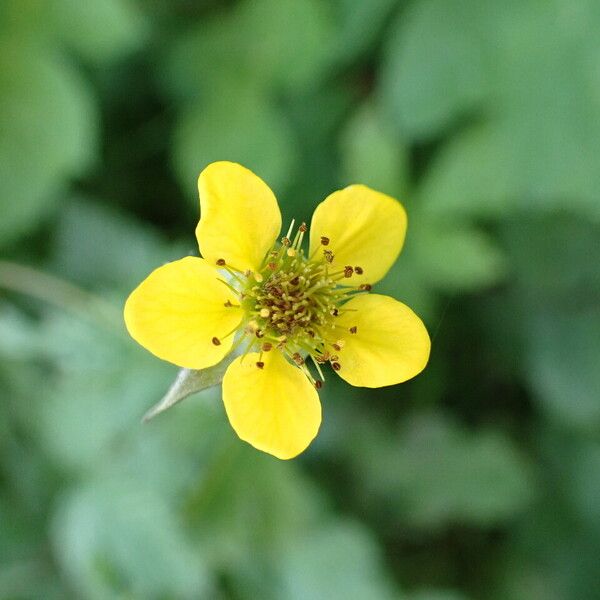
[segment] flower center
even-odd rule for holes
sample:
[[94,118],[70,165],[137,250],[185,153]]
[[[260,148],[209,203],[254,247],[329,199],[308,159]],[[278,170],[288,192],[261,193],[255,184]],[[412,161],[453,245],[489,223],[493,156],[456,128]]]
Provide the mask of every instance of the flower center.
[[301,224],[292,241],[293,221],[288,232],[266,255],[258,271],[240,272],[227,265],[224,260],[217,261],[217,265],[226,269],[231,277],[229,282],[222,281],[239,296],[240,305],[246,314],[243,323],[238,330],[242,333],[233,347],[246,343],[245,353],[256,350],[261,353],[257,368],[263,368],[262,354],[275,348],[281,351],[298,365],[317,388],[321,388],[322,382],[314,378],[306,364],[307,359],[311,360],[322,381],[323,375],[320,365],[329,361],[335,371],[342,368],[337,354],[344,345],[344,336],[357,333],[356,325],[345,330],[336,324],[336,318],[348,310],[342,307],[352,296],[369,291],[371,286],[367,284],[352,286],[350,280],[353,275],[364,273],[360,266],[333,267],[334,253],[329,247],[329,238],[322,237],[318,248],[311,257],[305,255],[301,245],[308,226]]

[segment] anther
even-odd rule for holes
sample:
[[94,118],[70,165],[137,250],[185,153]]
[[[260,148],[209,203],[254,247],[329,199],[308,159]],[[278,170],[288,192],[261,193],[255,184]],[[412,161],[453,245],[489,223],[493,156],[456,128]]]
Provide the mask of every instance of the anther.
[[260,338],[264,337],[264,332],[262,330],[258,329],[257,329],[255,333],[256,337],[260,339]]
[[255,273],[254,276],[255,281],[259,283],[263,281],[263,276],[259,273]]
[[296,364],[300,366],[304,364],[305,361],[304,360],[301,355],[297,352],[293,354],[292,358]]
[[306,223],[303,222],[299,227],[299,231],[303,233],[307,231],[308,227],[307,227]]
[[358,275],[362,275],[364,271],[363,272],[363,268],[359,266],[355,266],[354,269],[354,270]]
[[372,287],[371,284],[361,284],[359,287],[360,290],[369,291],[373,288]]
[[353,326],[349,328],[349,332],[352,334],[356,334],[357,332],[357,326]]
[[289,247],[291,244],[291,240],[287,237],[283,237],[281,240],[282,245]]
[[217,337],[213,337],[212,340],[211,340],[214,345],[217,346],[221,345],[221,341]]
[[265,308],[262,308],[259,313],[261,317],[266,319],[267,318],[269,317],[270,313],[269,309]]
[[329,263],[333,263],[332,262],[334,258],[333,252],[330,250],[327,249],[323,251],[323,252],[325,260]]
[[329,238],[325,236],[321,236],[320,241],[321,245],[325,246],[329,245],[330,241],[330,239]]
[[271,351],[272,347],[272,344],[268,342],[266,342],[262,344],[261,349],[263,352],[267,352]]
[[225,307],[232,307],[233,305],[230,300],[227,300],[224,304]]
[[335,371],[339,371],[341,368],[341,367],[340,363],[336,362],[333,362],[331,366]]
[[344,269],[344,276],[345,278],[349,278],[353,275],[354,271],[353,267],[351,266],[345,266]]
[[267,266],[269,269],[274,271],[275,270],[277,265],[273,262],[269,262],[267,265]]
[[218,260],[217,258],[216,264],[219,266],[225,266],[226,264],[226,263],[225,259],[221,258],[219,258]]
[[338,316],[339,312],[338,308],[334,308],[331,312],[332,315],[334,316]]
[[319,380],[316,380],[314,384],[315,388],[318,390],[322,388],[323,386],[323,382]]
[[295,249],[291,248],[288,248],[287,253],[287,254],[289,257],[293,257],[297,254],[296,253]]
[[258,361],[257,363],[256,361],[256,365],[259,369],[263,369],[264,367],[264,362],[260,361]]

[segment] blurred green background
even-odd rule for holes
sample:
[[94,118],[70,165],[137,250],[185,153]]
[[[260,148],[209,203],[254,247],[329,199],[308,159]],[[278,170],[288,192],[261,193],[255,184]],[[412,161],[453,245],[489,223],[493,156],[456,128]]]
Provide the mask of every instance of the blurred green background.
[[[0,0],[0,599],[466,600],[589,600],[600,596],[600,5],[597,0]],[[313,208],[331,191],[357,181],[401,198],[409,213],[408,238],[400,260],[376,290],[402,299],[423,316],[434,342],[427,371],[408,384],[379,390],[356,389],[329,378],[323,391],[324,421],[319,437],[299,460],[283,463],[238,441],[227,423],[218,388],[207,390],[142,427],[140,417],[166,390],[178,369],[153,358],[125,335],[120,309],[127,294],[158,264],[198,252],[193,232],[198,218],[196,176],[209,161],[238,160],[264,178],[279,197],[285,218],[309,219]]]

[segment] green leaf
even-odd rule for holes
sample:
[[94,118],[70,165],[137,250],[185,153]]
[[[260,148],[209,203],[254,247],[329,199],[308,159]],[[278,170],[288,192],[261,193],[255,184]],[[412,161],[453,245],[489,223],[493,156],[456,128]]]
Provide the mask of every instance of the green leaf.
[[[182,243],[171,245],[154,229],[109,206],[84,198],[72,198],[61,211],[52,239],[50,267],[62,276],[92,289],[108,289],[129,292],[153,270],[166,262],[178,259],[190,252],[190,245]],[[192,227],[189,238],[192,239]]]
[[390,46],[389,61],[382,80],[382,91],[388,110],[403,133],[415,139],[434,136],[461,119],[468,124],[441,151],[427,177],[424,197],[432,208],[446,216],[458,208],[473,214],[505,214],[512,206],[545,211],[564,207],[566,198],[572,208],[595,219],[600,219],[600,158],[600,103],[595,93],[598,59],[597,33],[600,17],[593,3],[581,3],[571,19],[559,17],[571,9],[569,0],[551,0],[542,5],[536,0],[498,3],[494,1],[428,0],[418,3],[402,22]]
[[410,8],[401,14],[393,31],[387,48],[381,83],[382,96],[388,112],[395,120],[399,130],[411,139],[425,138],[448,126],[455,120],[480,102],[485,92],[485,64],[477,43],[478,23],[479,12],[475,2],[456,0],[427,0],[411,4]]
[[329,54],[324,50],[333,44],[333,23],[327,5],[316,0],[247,0],[209,20],[203,21],[188,34],[177,41],[167,60],[163,75],[167,84],[167,91],[182,97],[194,97],[200,91],[216,100],[223,81],[229,79],[250,84],[264,92],[285,90],[291,93],[304,92],[323,76],[330,64]]
[[397,597],[382,567],[381,552],[373,538],[365,528],[352,521],[334,521],[292,541],[289,549],[280,556],[282,576],[282,590],[278,597],[293,600],[362,600],[366,598],[377,600],[390,600]]
[[232,353],[216,365],[202,370],[181,369],[178,374],[175,380],[167,392],[159,402],[146,412],[143,418],[144,423],[148,421],[159,414],[172,407],[191,395],[221,383],[226,370],[235,357]]
[[597,367],[600,363],[600,311],[596,309],[585,311],[567,313],[560,311],[539,310],[528,319],[525,325],[526,346],[528,350],[524,370],[536,393],[535,397],[540,406],[558,423],[585,430],[595,431],[600,423],[600,403],[597,398],[600,388],[600,371]]
[[128,480],[124,481],[98,478],[76,488],[62,497],[52,519],[51,534],[56,557],[63,572],[80,596],[92,599],[114,597],[158,598],[162,597],[195,598],[210,596],[212,586],[206,564],[201,553],[194,549],[177,519],[161,497],[152,491],[144,489],[143,482]]
[[352,434],[353,454],[360,465],[359,473],[366,488],[364,494],[370,501],[379,500],[374,508],[388,524],[395,523],[404,527],[408,524],[417,529],[436,529],[456,523],[469,523],[481,526],[493,526],[524,511],[532,499],[533,484],[530,469],[518,450],[503,433],[492,431],[468,432],[440,414],[425,413],[404,421],[399,432],[393,434],[380,426],[358,426],[357,431]]
[[407,194],[409,185],[408,160],[408,149],[398,136],[390,133],[375,106],[371,104],[364,104],[356,112],[342,131],[340,147],[343,163],[342,179],[346,185],[355,182],[367,185],[401,199]]
[[287,184],[293,172],[296,156],[296,149],[289,125],[283,116],[265,97],[248,88],[241,89],[234,87],[223,90],[223,95],[204,103],[194,105],[184,112],[176,126],[173,149],[173,163],[181,184],[194,206],[198,205],[196,184],[199,173],[208,163],[218,160],[228,160],[238,162],[253,170],[274,189],[280,188]]
[[0,244],[6,243],[36,226],[56,204],[69,179],[83,174],[96,155],[97,118],[95,103],[86,85],[66,62],[60,60],[52,52],[13,38],[4,37],[0,39],[0,167]]
[[418,212],[414,219],[416,226],[412,233],[414,244],[414,256],[417,263],[417,271],[430,287],[447,291],[476,290],[498,282],[506,273],[506,259],[490,237],[477,229],[459,224],[441,223],[425,218],[420,220]]
[[85,3],[74,0],[4,0],[3,4],[4,16],[3,23],[7,30],[20,35],[34,37],[52,46],[68,46],[90,62],[101,63],[109,62],[138,46],[146,34],[146,25],[142,13],[131,0],[97,0]]

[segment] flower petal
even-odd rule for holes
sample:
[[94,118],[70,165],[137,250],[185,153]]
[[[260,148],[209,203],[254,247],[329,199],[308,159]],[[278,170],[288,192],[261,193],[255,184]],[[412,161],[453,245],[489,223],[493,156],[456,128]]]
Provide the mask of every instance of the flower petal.
[[[243,314],[240,308],[224,306],[227,301],[237,304],[237,298],[225,285],[217,280],[218,271],[204,260],[196,257],[187,257],[167,264],[153,271],[131,294],[127,300],[124,311],[125,322],[130,335],[140,344],[160,358],[185,368],[198,369],[209,367],[219,362],[230,351],[234,335],[221,339],[240,324]],[[220,338],[220,345],[213,344],[212,337]]]
[[287,362],[280,352],[274,350],[263,354],[264,368],[258,368],[256,364],[259,359],[259,353],[252,353],[235,359],[228,369],[223,380],[223,398],[229,421],[239,437],[256,448],[282,459],[289,459],[295,457],[307,447],[317,434],[321,421],[321,407],[317,392],[300,369]]
[[316,209],[313,216],[310,232],[310,255],[317,251],[322,235],[330,240],[328,248],[333,252],[334,257],[333,264],[341,268],[345,266],[360,266],[363,270],[363,275],[355,274],[347,281],[352,284],[368,283],[372,284],[383,278],[396,259],[403,245],[406,232],[407,222],[406,212],[401,204],[393,198],[362,185],[351,185],[328,196]]
[[202,256],[214,265],[218,259],[224,259],[228,265],[243,271],[258,269],[263,258],[275,241],[281,229],[281,215],[275,196],[266,183],[248,169],[236,163],[222,161],[211,163],[201,172],[198,181],[201,217],[195,232]]
[[[409,307],[391,297],[374,294],[356,296],[344,305],[343,309],[351,309],[340,315],[336,321],[336,333],[344,342],[338,354],[341,367],[338,374],[351,385],[371,388],[391,385],[403,382],[415,376],[422,371],[427,364],[430,352],[430,338],[422,321]],[[349,331],[355,327],[355,334]]]

